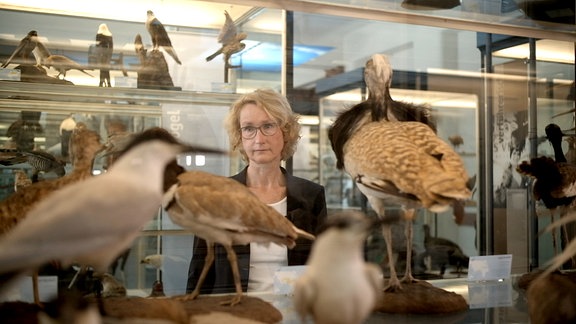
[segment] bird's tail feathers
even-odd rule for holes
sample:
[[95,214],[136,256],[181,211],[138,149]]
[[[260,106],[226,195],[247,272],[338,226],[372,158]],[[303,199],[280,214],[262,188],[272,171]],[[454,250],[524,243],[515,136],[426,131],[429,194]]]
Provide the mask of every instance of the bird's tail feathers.
[[220,49],[211,55],[207,57],[206,56],[206,61],[208,62],[212,60],[222,53],[222,49]]
[[166,52],[180,65],[182,64],[177,55],[173,47],[163,46],[165,47],[163,47]]
[[315,240],[315,236],[314,235],[307,232],[294,226],[294,228],[296,232],[297,233],[299,238],[304,238],[313,241]]

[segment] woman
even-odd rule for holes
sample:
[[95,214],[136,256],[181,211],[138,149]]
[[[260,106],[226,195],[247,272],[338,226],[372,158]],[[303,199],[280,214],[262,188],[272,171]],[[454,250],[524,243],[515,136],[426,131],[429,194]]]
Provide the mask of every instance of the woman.
[[[298,121],[299,116],[293,112],[285,97],[271,89],[261,89],[244,95],[233,104],[225,122],[232,150],[238,150],[248,165],[232,178],[244,184],[263,202],[273,207],[298,227],[308,232],[317,234],[319,226],[326,219],[325,187],[310,181],[290,175],[281,166],[281,162],[290,158],[296,150],[300,128]],[[255,243],[244,246],[234,246],[238,259],[243,291],[271,291],[273,287],[273,274],[281,266],[305,264],[313,242],[298,238],[296,247],[290,250],[271,243],[268,247]],[[215,251],[215,260],[201,289],[201,293],[223,293],[234,292],[234,281],[225,250],[217,244]],[[195,287],[203,265],[206,254],[206,241],[195,237],[193,257],[190,265],[187,291],[191,292]]]

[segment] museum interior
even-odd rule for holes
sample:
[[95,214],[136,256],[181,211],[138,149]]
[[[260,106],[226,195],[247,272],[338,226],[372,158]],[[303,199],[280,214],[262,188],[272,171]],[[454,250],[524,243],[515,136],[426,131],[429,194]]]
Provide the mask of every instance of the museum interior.
[[[442,210],[425,205],[415,196],[395,187],[404,198],[417,204],[390,203],[385,205],[394,242],[390,256],[381,227],[371,228],[361,250],[366,262],[377,264],[387,279],[393,259],[400,278],[408,267],[415,278],[463,299],[463,306],[439,311],[438,305],[423,306],[430,297],[416,298],[405,291],[407,302],[384,290],[382,302],[357,323],[399,322],[404,323],[558,323],[576,321],[576,279],[570,271],[576,267],[576,230],[571,175],[576,178],[575,1],[549,0],[306,0],[261,1],[124,0],[76,1],[0,0],[0,229],[0,250],[7,250],[4,238],[24,219],[30,206],[69,183],[103,176],[114,161],[109,150],[126,144],[127,136],[161,126],[181,142],[227,152],[231,147],[223,122],[231,106],[241,95],[267,87],[284,95],[300,118],[301,132],[295,154],[282,164],[289,173],[324,186],[328,217],[341,211],[360,211],[370,220],[382,216],[367,199],[362,175],[354,176],[339,164],[329,131],[342,112],[375,97],[366,78],[376,57],[385,57],[393,75],[386,88],[393,100],[425,107],[434,121],[435,136],[457,157],[466,173],[467,198]],[[189,268],[193,256],[194,230],[177,225],[160,204],[155,214],[139,226],[137,234],[108,267],[108,279],[121,287],[123,300],[112,298],[121,306],[128,296],[149,302],[158,284],[166,297],[185,295]],[[286,266],[276,272],[273,293],[246,293],[239,305],[202,309],[203,319],[189,300],[184,309],[190,322],[218,323],[242,318],[253,323],[301,323],[303,318],[293,303],[294,284],[307,268]],[[72,265],[65,270],[50,263],[35,265],[36,276],[27,275],[10,289],[0,290],[0,312],[16,318],[42,312],[43,306],[32,312],[9,306],[16,301],[36,307],[66,293],[86,266],[67,259]],[[239,173],[247,164],[238,154],[180,153],[176,160],[186,171],[201,171],[225,177]],[[149,304],[126,304],[125,309],[143,309],[131,315],[176,321]],[[129,317],[106,302],[106,284],[101,280],[102,294],[107,316]],[[34,192],[34,198],[20,194],[38,183],[55,183],[48,191]],[[561,281],[536,286],[538,274],[547,269],[546,277],[559,276]],[[61,230],[73,232],[92,223],[77,222]],[[0,253],[0,265],[20,256]],[[544,172],[544,161],[554,167],[554,176]],[[82,244],[78,236],[59,247]],[[420,303],[420,308],[401,308],[400,303]],[[0,267],[1,276],[20,269]],[[561,298],[570,310],[564,310],[555,298]],[[404,234],[407,227],[412,229],[411,241]],[[415,210],[413,217],[406,217],[408,208]],[[72,198],[59,204],[73,205]],[[382,139],[382,147],[393,145]]]

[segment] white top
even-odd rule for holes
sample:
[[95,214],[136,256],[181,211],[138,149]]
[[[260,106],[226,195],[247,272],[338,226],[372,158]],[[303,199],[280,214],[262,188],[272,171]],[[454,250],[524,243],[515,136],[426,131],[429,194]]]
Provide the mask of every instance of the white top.
[[[250,267],[248,285],[248,291],[251,292],[273,291],[273,277],[275,272],[281,267],[288,265],[287,251],[287,247],[272,243],[267,245],[259,243],[250,243]],[[287,198],[285,197],[280,201],[269,205],[285,217],[287,213]]]

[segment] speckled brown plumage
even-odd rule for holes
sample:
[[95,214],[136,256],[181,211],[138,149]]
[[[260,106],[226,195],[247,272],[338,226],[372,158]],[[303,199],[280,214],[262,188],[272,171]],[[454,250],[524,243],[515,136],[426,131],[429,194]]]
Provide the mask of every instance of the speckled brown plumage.
[[16,192],[4,200],[0,202],[0,235],[5,233],[18,223],[35,204],[53,192],[69,184],[80,181],[90,176],[92,171],[92,163],[95,156],[102,148],[99,135],[94,131],[87,129],[85,124],[79,123],[74,131],[70,142],[71,146],[71,153],[73,164],[73,171],[59,179],[47,180],[35,183]]
[[370,187],[379,188],[384,186],[395,187],[399,192],[412,195],[426,208],[436,211],[445,210],[454,199],[466,199],[471,195],[465,184],[468,178],[460,157],[451,147],[439,138],[434,133],[428,126],[417,122],[388,122],[384,121],[366,124],[353,135],[344,147],[346,170],[354,179]]

